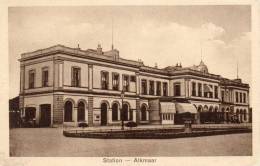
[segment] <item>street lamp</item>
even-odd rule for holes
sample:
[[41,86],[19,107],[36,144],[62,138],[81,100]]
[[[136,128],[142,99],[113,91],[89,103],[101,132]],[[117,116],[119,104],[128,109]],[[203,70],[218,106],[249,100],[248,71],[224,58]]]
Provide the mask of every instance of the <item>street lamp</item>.
[[120,111],[121,117],[121,129],[124,130],[124,122],[123,109],[123,104],[124,94],[124,90],[122,90],[121,93],[121,98],[122,102],[121,107],[121,113]]

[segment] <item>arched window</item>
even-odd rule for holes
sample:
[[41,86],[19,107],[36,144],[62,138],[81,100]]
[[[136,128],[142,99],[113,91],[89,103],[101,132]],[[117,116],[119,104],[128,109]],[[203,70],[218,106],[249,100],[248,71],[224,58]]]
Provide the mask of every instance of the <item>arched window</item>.
[[209,106],[205,105],[203,111],[206,112],[208,111],[208,107]]
[[141,110],[141,121],[146,121],[147,119],[147,109],[145,105],[142,105]]
[[27,121],[32,120],[36,118],[36,108],[34,107],[26,107],[25,110],[25,120]]
[[230,109],[228,108],[227,107],[226,112],[230,112]]
[[237,118],[239,118],[240,110],[238,109],[236,109],[236,114]]
[[245,108],[244,111],[244,120],[247,121],[247,112]]
[[72,120],[72,106],[73,106],[71,101],[67,101],[65,104],[64,109],[65,110],[64,113],[65,111],[64,116],[64,121],[67,122],[71,122]]
[[109,107],[107,103],[105,103],[105,102],[101,104],[101,126],[107,125],[107,115],[108,107]]
[[202,112],[202,106],[200,104],[198,107],[198,112]]
[[129,111],[129,120],[132,121],[133,121],[133,110],[131,108]]
[[240,122],[242,122],[244,118],[243,116],[244,116],[243,110],[241,108],[240,110]]
[[117,121],[118,119],[118,108],[119,108],[117,103],[114,103],[112,106],[112,121]]
[[225,108],[223,108],[221,109],[223,113],[225,112]]
[[84,102],[80,101],[82,102],[79,102],[78,107],[78,112],[77,117],[78,121],[85,121],[85,106]]
[[128,114],[129,108],[128,104],[123,104],[123,111],[122,116],[123,120],[127,121],[128,119]]

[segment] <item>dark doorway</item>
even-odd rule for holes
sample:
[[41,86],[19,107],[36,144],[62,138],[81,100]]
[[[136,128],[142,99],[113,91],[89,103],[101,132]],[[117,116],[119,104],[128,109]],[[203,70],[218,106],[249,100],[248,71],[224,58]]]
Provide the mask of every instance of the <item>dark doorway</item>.
[[107,125],[107,104],[106,103],[102,103],[101,106],[101,124],[102,126]]
[[34,107],[27,107],[25,110],[25,121],[31,121],[36,119],[36,108]]
[[40,105],[40,119],[39,123],[40,127],[49,127],[51,123],[51,105],[49,104],[42,104],[44,105]]
[[69,101],[68,100],[65,104],[64,109],[64,113],[65,111],[64,116],[64,121],[67,122],[71,122],[72,120],[72,103]]
[[26,107],[25,110],[25,116],[22,121],[23,121],[22,124],[23,127],[36,127],[36,108],[34,107]]
[[147,119],[146,110],[147,112],[146,107],[145,105],[142,105],[141,110],[141,121],[146,121]]
[[122,118],[124,121],[128,121],[128,112],[129,108],[128,104],[123,104],[123,109]]
[[195,114],[193,113],[187,112],[183,112],[185,113],[175,113],[174,116],[174,124],[185,124],[183,123],[187,120],[191,120],[191,121],[193,124],[196,123],[195,118]]
[[85,121],[85,104],[83,102],[79,102],[78,107],[78,113],[77,115],[78,117],[77,116],[78,122],[83,121]]
[[116,103],[115,102],[112,106],[112,121],[118,121],[118,104]]

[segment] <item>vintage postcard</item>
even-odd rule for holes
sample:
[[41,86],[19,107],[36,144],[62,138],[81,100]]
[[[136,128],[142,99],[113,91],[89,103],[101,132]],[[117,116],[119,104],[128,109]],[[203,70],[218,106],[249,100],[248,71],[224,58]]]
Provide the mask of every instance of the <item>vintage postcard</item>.
[[0,153],[0,165],[43,165],[47,163],[51,165],[205,165],[246,165],[251,166],[259,164],[259,121],[258,104],[259,90],[256,86],[259,82],[259,73],[257,68],[259,61],[259,1],[217,3],[208,2],[200,3],[166,2],[162,3],[134,2],[116,3],[115,1],[99,3],[81,2],[76,3],[53,1],[23,3],[17,2],[3,3],[4,36],[3,45],[2,85],[3,108],[1,115],[2,128],[1,143],[3,149]]

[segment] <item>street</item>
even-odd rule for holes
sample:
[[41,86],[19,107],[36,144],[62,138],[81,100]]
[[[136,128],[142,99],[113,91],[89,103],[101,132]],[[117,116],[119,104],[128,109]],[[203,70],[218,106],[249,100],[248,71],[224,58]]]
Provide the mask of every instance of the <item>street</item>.
[[237,156],[252,155],[252,133],[223,135],[200,137],[187,138],[169,139],[100,139],[78,138],[69,138],[62,135],[62,128],[17,128],[10,130],[10,156],[41,157],[53,157],[57,156],[68,157],[97,157],[128,156],[154,156],[163,157],[186,156]]

